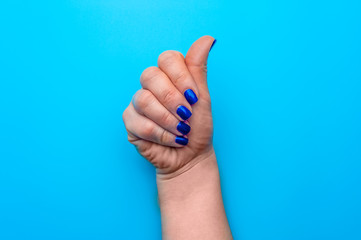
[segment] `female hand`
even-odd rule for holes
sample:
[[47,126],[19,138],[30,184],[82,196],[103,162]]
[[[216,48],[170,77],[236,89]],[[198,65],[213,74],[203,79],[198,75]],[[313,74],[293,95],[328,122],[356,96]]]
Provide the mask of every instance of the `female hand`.
[[210,97],[207,85],[207,62],[208,54],[215,41],[213,37],[203,36],[191,46],[185,58],[179,51],[165,51],[158,57],[158,67],[150,67],[144,70],[140,78],[142,88],[137,92],[123,114],[123,118],[128,134],[128,140],[135,145],[140,154],[152,163],[157,169],[157,173],[169,177],[173,177],[178,175],[214,153],[212,143],[213,128]]
[[123,117],[128,134],[129,141],[136,146],[139,152],[157,168],[157,183],[162,222],[162,239],[205,239],[209,240],[228,239],[233,239],[223,205],[218,167],[212,143],[213,128],[210,97],[207,85],[207,62],[208,54],[215,41],[211,36],[204,36],[197,40],[190,48],[185,58],[181,53],[174,51],[163,52],[158,59],[158,67],[147,68],[141,75],[141,82],[142,88],[135,94],[131,103],[124,112]]

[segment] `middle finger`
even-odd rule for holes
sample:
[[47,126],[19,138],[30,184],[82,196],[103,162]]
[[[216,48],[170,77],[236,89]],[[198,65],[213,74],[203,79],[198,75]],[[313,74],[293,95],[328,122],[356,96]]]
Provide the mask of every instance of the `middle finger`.
[[148,90],[153,93],[153,94],[158,100],[164,106],[174,115],[180,120],[186,120],[190,118],[192,114],[192,110],[190,105],[185,98],[173,84],[164,72],[162,72],[159,68],[155,67],[150,67],[144,70],[140,78],[140,81],[143,88]]

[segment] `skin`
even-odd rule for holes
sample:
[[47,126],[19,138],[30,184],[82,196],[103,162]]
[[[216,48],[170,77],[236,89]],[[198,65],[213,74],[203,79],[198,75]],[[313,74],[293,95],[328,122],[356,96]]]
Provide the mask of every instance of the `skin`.
[[[150,67],[144,70],[140,78],[142,89],[136,92],[131,102],[122,115],[128,134],[128,140],[137,147],[138,152],[156,167],[157,183],[162,222],[162,233],[163,239],[179,240],[188,239],[233,239],[223,205],[218,167],[215,153],[212,142],[213,130],[211,107],[211,101],[207,84],[207,58],[214,39],[210,36],[203,36],[192,44],[185,57],[178,51],[165,51],[158,57],[158,67]],[[177,125],[182,119],[177,115],[176,110],[181,105],[187,107],[192,113],[191,117],[185,122],[191,126],[191,131],[185,136],[189,141],[186,147],[175,142],[175,137],[183,135],[176,129]],[[190,106],[183,94],[188,89],[192,89],[198,98],[197,102]]]

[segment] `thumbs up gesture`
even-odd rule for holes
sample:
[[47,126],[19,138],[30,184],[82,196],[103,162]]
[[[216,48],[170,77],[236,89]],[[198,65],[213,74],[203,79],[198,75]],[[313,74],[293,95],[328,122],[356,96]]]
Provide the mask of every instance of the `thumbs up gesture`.
[[129,141],[136,146],[140,154],[153,164],[157,170],[157,176],[158,198],[161,211],[162,227],[162,239],[205,239],[210,240],[217,239],[233,239],[226,216],[221,193],[220,180],[217,161],[212,143],[213,127],[210,96],[207,84],[207,60],[209,52],[216,40],[209,36],[203,36],[192,44],[185,57],[178,51],[166,51],[159,55],[158,62],[158,67],[147,68],[142,74],[140,79],[142,87],[134,96],[130,104],[124,112],[123,117],[128,134]]
[[169,176],[174,176],[193,166],[204,158],[214,153],[212,143],[213,128],[210,96],[207,84],[207,60],[209,52],[216,40],[210,36],[203,36],[192,44],[185,57],[178,51],[166,51],[160,54],[158,61],[158,67],[148,67],[141,75],[140,80],[142,88],[136,92],[131,102],[122,115],[128,134],[128,140],[135,145],[140,154],[153,164],[157,169],[157,173]]

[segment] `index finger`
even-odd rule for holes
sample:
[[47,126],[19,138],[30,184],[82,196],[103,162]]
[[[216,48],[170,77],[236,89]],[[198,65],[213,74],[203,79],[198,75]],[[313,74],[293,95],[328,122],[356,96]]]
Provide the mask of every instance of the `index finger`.
[[159,56],[158,61],[158,65],[161,70],[165,73],[180,92],[184,95],[188,102],[192,105],[198,101],[198,96],[197,98],[199,92],[196,84],[191,74],[188,69],[187,65],[185,63],[185,57],[179,52],[170,50],[164,52]]

